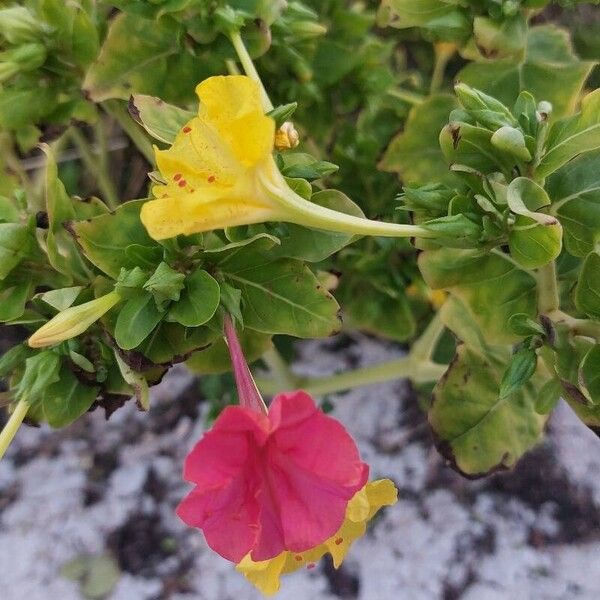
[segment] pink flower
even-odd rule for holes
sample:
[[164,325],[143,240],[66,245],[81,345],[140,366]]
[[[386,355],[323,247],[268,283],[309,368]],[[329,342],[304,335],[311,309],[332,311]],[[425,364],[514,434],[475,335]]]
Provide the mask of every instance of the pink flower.
[[348,502],[367,482],[368,466],[361,460],[355,443],[341,424],[318,409],[310,396],[303,391],[277,395],[266,413],[248,405],[226,407],[210,431],[201,439],[186,459],[183,477],[197,485],[178,507],[177,512],[181,519],[189,525],[202,529],[209,546],[226,559],[238,563],[249,553],[253,561],[261,561],[275,557],[284,551],[301,552],[319,545],[334,534],[343,523]]

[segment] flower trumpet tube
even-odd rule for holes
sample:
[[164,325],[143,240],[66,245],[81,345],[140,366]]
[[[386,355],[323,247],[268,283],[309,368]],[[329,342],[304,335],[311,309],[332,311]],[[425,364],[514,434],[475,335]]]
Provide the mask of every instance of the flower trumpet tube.
[[193,448],[185,461],[184,477],[196,486],[178,506],[177,513],[185,523],[202,530],[209,546],[223,557],[237,564],[240,571],[263,592],[269,594],[278,588],[279,576],[318,559],[326,552],[332,553],[338,566],[351,542],[363,533],[368,520],[381,506],[395,502],[396,493],[392,482],[367,483],[369,468],[361,459],[355,442],[339,422],[321,411],[309,395],[301,391],[278,394],[267,409],[255,385],[239,345],[233,324],[227,315],[224,328],[238,390],[240,405],[225,408],[212,427]]
[[277,167],[273,155],[276,134],[274,121],[263,112],[259,84],[248,76],[213,76],[198,85],[196,90],[200,100],[199,113],[182,128],[171,147],[163,151],[155,149],[158,168],[165,182],[152,188],[155,199],[143,205],[141,218],[150,235],[157,240],[228,227],[274,221],[285,221],[313,228],[352,234],[400,237],[435,237],[434,233],[420,226],[380,222],[349,215],[314,204],[295,193],[287,184]]
[[79,305],[70,307],[62,311],[32,334],[28,340],[28,346],[35,348],[46,347],[75,337],[85,331],[121,300],[120,295],[114,291],[101,297]]

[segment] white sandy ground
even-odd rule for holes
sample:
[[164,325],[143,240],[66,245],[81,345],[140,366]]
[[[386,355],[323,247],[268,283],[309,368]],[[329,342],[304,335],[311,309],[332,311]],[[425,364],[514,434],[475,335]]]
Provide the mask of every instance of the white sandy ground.
[[[424,424],[401,423],[409,408],[405,384],[397,382],[358,389],[335,398],[335,414],[354,434],[374,477],[392,477],[402,490],[402,499],[374,523],[369,535],[356,543],[346,562],[345,573],[356,585],[344,597],[368,600],[591,600],[600,599],[600,531],[590,530],[584,541],[531,544],[531,531],[550,541],[561,528],[552,501],[533,509],[518,498],[486,488],[486,483],[464,483],[448,473],[428,441]],[[188,488],[180,479],[182,458],[202,433],[203,423],[184,417],[169,431],[158,436],[145,428],[145,418],[130,402],[106,423],[100,411],[85,416],[85,423],[58,434],[47,429],[23,428],[7,459],[0,463],[0,497],[15,496],[0,513],[0,599],[5,600],[81,600],[79,585],[59,575],[60,567],[78,555],[103,553],[108,535],[135,513],[153,514],[179,545],[177,552],[144,576],[123,573],[108,600],[253,600],[261,597],[230,565],[206,547],[201,535],[182,526],[172,509]],[[575,493],[588,494],[600,511],[600,440],[580,424],[563,405],[553,419],[544,452],[551,453],[568,474],[566,485]],[[309,374],[328,374],[341,369],[350,358],[363,365],[391,358],[399,352],[390,346],[361,337],[356,345],[344,350],[332,350],[333,341],[301,343],[297,371]],[[321,567],[286,577],[277,600],[337,600],[331,582]],[[86,507],[83,501],[93,452],[113,450],[118,453],[118,465],[110,475],[100,500]],[[170,403],[191,380],[184,368],[178,368],[154,391],[153,407]],[[161,595],[164,578],[185,555],[192,558],[187,577],[189,592]],[[160,502],[145,489],[150,468],[168,490]],[[17,468],[11,459],[29,452],[30,458]],[[431,484],[441,473],[450,483]]]

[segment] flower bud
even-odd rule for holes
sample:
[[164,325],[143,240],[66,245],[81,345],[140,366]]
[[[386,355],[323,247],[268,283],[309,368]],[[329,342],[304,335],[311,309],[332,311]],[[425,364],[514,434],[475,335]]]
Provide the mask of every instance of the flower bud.
[[546,121],[551,113],[552,113],[553,107],[551,103],[546,101],[540,101],[537,107],[537,114],[539,122]]
[[296,39],[309,39],[321,36],[327,33],[327,28],[319,23],[307,20],[301,21],[292,21],[289,25],[289,29]]
[[495,128],[506,125],[513,126],[517,124],[516,120],[507,107],[502,103],[493,97],[488,95],[465,84],[459,82],[454,89],[459,101],[465,110],[471,114],[474,119],[486,127]]
[[299,142],[299,135],[292,122],[286,120],[277,131],[275,135],[275,148],[280,151],[294,148],[298,146]]
[[29,338],[28,343],[30,347],[37,348],[49,346],[80,335],[122,299],[115,291],[106,295],[80,305],[70,307],[61,312],[40,328]]
[[22,70],[33,70],[38,68],[45,62],[46,56],[46,49],[44,45],[39,43],[28,43],[4,52],[0,53],[0,65],[5,66],[5,72],[9,70],[7,67],[9,66],[13,69],[15,73]]
[[39,22],[26,7],[18,6],[14,6],[0,10],[0,34],[5,40],[11,44],[20,44],[35,41],[43,30]]

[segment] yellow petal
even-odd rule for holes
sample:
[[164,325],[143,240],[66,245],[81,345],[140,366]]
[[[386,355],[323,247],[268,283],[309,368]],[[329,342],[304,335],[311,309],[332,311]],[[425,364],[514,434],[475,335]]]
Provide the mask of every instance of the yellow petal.
[[363,489],[356,493],[349,503],[346,512],[346,519],[336,534],[317,547],[299,553],[285,552],[272,559],[265,561],[253,562],[248,554],[236,567],[252,583],[265,595],[271,595],[279,590],[281,575],[293,572],[303,567],[312,568],[327,552],[331,554],[335,568],[340,566],[353,542],[365,533],[367,523],[382,506],[395,504],[397,500],[397,491],[392,481],[387,479],[383,479],[368,483]]
[[243,195],[243,190],[224,194],[216,188],[209,192],[205,190],[188,194],[183,196],[167,197],[147,202],[142,206],[140,217],[150,236],[157,240],[174,237],[181,234],[185,235],[240,225],[256,223],[277,219],[279,215],[269,206],[253,202],[254,198]]
[[265,115],[261,103],[259,85],[247,76],[217,76],[209,78],[198,85],[196,91],[200,99],[199,117],[201,121],[212,126],[225,142],[233,155],[245,166],[256,165],[270,155],[274,146],[275,124],[273,120]]
[[250,552],[236,567],[257,589],[266,596],[270,596],[276,593],[280,587],[280,578],[286,559],[287,551],[270,560],[255,562],[250,557]]
[[365,487],[370,507],[369,516],[370,520],[378,510],[384,506],[391,506],[397,503],[398,493],[397,489],[392,481],[388,479],[381,479],[370,483]]
[[157,200],[146,203],[142,210],[142,220],[150,235],[156,239],[278,219],[282,215],[269,209],[274,204],[256,183],[261,177],[268,178],[277,172],[272,156],[275,122],[264,115],[260,100],[260,91],[256,82],[244,76],[211,77],[198,85],[197,90],[201,102],[198,117],[191,119],[177,135],[173,144],[167,151],[155,150],[157,165],[165,184],[152,188]]

